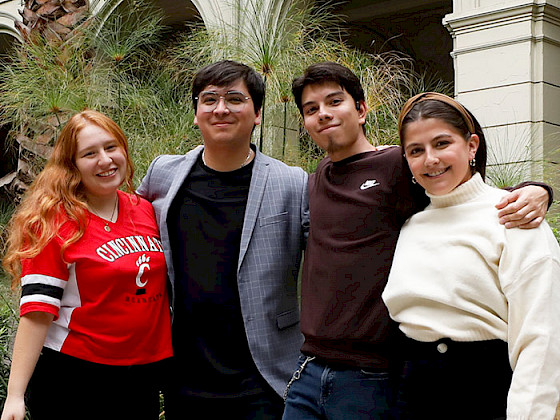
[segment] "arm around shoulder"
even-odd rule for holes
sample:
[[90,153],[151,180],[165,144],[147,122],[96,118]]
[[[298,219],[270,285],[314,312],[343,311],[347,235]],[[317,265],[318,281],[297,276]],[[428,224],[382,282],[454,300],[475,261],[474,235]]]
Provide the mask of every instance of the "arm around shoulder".
[[537,182],[525,182],[518,185],[512,189],[508,188],[511,192],[505,196],[495,207],[499,210],[498,215],[501,224],[508,228],[517,227],[527,229],[536,228],[541,224],[545,217],[548,209],[552,203],[553,197],[553,191],[551,187],[546,184]]

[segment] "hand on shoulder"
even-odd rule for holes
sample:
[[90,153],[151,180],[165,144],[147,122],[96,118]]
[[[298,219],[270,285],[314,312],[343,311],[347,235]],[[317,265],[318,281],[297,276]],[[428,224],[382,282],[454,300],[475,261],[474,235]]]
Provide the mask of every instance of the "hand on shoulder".
[[543,188],[538,186],[530,185],[519,189],[515,190],[504,196],[496,206],[498,211],[499,222],[507,228],[511,228],[518,227],[524,229],[529,229],[538,227],[544,219],[548,208],[548,192]]

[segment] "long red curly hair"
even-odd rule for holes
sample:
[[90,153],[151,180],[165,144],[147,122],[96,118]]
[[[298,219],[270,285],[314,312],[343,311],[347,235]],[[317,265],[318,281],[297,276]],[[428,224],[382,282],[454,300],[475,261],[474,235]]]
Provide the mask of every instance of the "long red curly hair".
[[97,111],[86,110],[72,116],[62,130],[45,167],[30,186],[10,222],[7,250],[2,263],[12,280],[12,289],[19,285],[21,273],[21,260],[34,257],[39,254],[49,241],[56,237],[61,226],[68,221],[74,222],[77,228],[72,230],[73,234],[65,241],[62,251],[69,245],[79,240],[83,235],[87,226],[87,201],[79,170],[75,163],[78,133],[88,125],[93,124],[113,135],[124,152],[127,165],[125,181],[125,190],[134,195],[133,180],[134,169],[130,157],[127,138],[122,130],[112,119]]

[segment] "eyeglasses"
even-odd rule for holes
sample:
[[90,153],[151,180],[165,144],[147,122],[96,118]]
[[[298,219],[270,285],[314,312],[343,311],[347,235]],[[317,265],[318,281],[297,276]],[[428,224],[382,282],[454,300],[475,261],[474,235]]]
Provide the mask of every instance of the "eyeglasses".
[[222,96],[215,92],[207,91],[203,91],[194,99],[198,102],[198,106],[202,112],[212,112],[217,108],[219,101],[223,98],[226,107],[233,113],[241,112],[247,103],[251,98],[242,92],[236,91],[230,91]]

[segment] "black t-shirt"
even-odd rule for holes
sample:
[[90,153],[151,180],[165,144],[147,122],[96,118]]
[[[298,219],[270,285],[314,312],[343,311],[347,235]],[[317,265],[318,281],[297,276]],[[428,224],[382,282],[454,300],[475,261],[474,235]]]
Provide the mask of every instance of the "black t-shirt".
[[175,307],[173,329],[174,354],[178,371],[172,374],[179,383],[181,394],[205,397],[233,397],[258,393],[262,391],[264,381],[253,362],[248,345],[242,317],[237,282],[237,270],[242,227],[252,173],[252,163],[237,170],[229,172],[219,172],[205,166],[200,156],[171,205],[167,221],[169,229],[175,275]]

